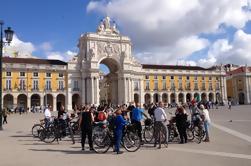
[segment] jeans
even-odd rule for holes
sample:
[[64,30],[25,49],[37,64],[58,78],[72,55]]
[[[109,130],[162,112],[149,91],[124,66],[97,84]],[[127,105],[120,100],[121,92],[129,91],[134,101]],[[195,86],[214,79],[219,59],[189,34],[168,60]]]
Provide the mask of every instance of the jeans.
[[132,123],[135,127],[138,135],[140,139],[141,142],[142,140],[142,127],[141,122],[133,120],[132,119]]
[[45,128],[48,128],[50,123],[50,118],[46,118],[44,119],[45,123]]
[[92,134],[92,128],[91,127],[89,128],[82,128],[81,130],[82,132],[81,143],[83,150],[85,146],[86,134],[88,137],[88,141],[90,149],[94,148],[93,147]]
[[209,123],[206,121],[204,121],[204,125],[206,137],[206,139],[209,139]]
[[115,130],[115,151],[118,152],[120,151],[120,144],[122,137],[122,130]]

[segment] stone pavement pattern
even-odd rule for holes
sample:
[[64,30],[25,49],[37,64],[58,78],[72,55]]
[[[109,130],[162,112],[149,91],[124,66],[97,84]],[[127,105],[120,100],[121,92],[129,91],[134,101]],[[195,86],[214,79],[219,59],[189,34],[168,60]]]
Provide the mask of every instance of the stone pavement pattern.
[[94,166],[99,165],[106,166],[117,165],[121,166],[130,165],[139,165],[150,166],[154,165],[159,166],[170,165],[175,166],[190,165],[197,166],[201,165],[206,166],[237,166],[251,166],[251,106],[234,106],[230,112],[225,108],[222,107],[217,110],[211,110],[210,113],[213,123],[211,127],[211,142],[198,144],[194,143],[182,144],[170,144],[169,147],[158,150],[150,146],[145,145],[138,151],[134,153],[130,153],[126,152],[121,155],[116,155],[110,151],[105,154],[97,154],[86,151],[87,152],[81,152],[80,143],[72,145],[70,141],[66,140],[51,144],[46,144],[35,139],[31,135],[31,128],[33,124],[38,122],[44,116],[41,114],[34,114],[30,113],[27,115],[12,115],[8,117],[8,124],[4,126],[4,131],[0,131],[0,166],[54,166],[78,166],[89,165]]

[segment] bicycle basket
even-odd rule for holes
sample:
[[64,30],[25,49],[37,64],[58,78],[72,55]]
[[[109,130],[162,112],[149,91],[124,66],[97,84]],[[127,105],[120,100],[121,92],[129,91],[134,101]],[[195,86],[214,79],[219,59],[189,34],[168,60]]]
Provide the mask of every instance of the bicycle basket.
[[146,118],[144,122],[145,126],[151,126],[153,123],[152,119],[148,118],[147,119]]

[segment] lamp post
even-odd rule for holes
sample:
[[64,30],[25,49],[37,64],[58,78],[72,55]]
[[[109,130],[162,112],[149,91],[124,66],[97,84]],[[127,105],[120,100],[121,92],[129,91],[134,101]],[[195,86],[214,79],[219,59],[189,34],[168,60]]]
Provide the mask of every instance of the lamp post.
[[2,85],[2,64],[3,64],[2,60],[3,52],[3,48],[4,44],[8,44],[9,45],[13,38],[14,31],[9,27],[5,30],[4,29],[5,35],[5,40],[6,40],[4,43],[3,38],[3,26],[4,22],[0,20],[0,80],[1,78],[0,83],[0,130],[3,130],[2,123],[2,115],[3,111],[2,106],[2,88],[3,90]]

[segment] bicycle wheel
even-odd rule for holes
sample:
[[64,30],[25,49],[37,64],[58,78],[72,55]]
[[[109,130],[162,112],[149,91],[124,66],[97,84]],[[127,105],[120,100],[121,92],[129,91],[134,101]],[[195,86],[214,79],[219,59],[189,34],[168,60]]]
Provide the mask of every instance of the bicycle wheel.
[[186,130],[187,134],[187,138],[189,142],[190,141],[194,140],[194,130],[190,128],[187,128]]
[[196,126],[195,128],[194,126],[194,141],[199,144],[201,143],[203,136],[202,137],[203,132],[202,134],[202,129],[200,129],[200,128]]
[[144,130],[143,131],[143,136],[146,143],[151,143],[153,141],[154,133],[154,127],[152,126],[145,126]]
[[109,149],[112,143],[111,137],[109,135],[108,131],[104,130],[100,131],[96,130],[95,131],[93,134],[93,148],[96,153],[106,153]]
[[169,135],[168,142],[172,142],[173,141],[175,136],[174,135],[174,130],[170,129],[167,131],[169,131]]
[[126,131],[126,132],[122,139],[122,144],[125,149],[129,152],[134,152],[138,150],[139,149],[141,145],[141,141],[137,133],[135,132],[130,131]]
[[39,137],[39,132],[40,132],[45,128],[40,124],[35,124],[32,128],[32,133],[33,137]]
[[54,142],[56,138],[56,134],[53,128],[54,127],[47,127],[49,128],[44,128],[39,134],[39,136],[40,140],[46,143],[50,143]]

